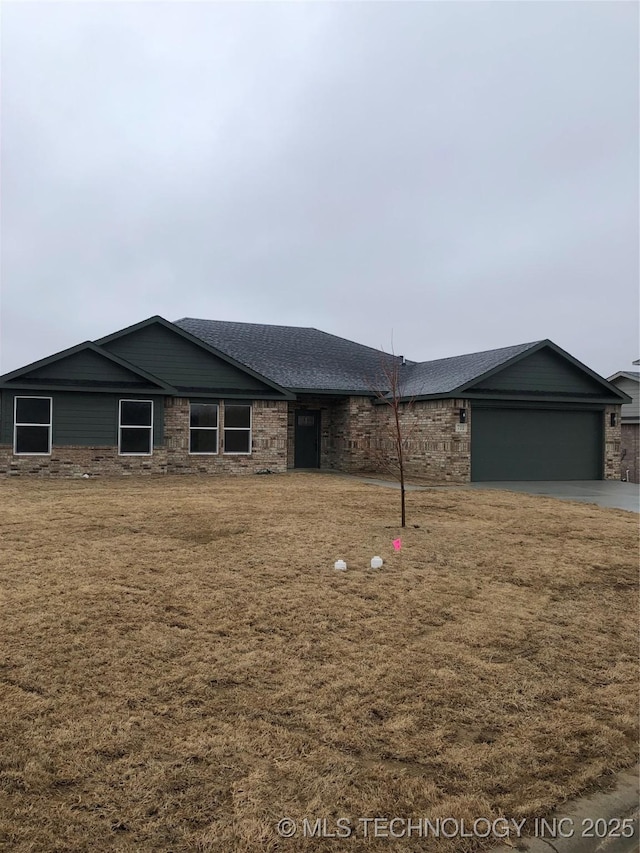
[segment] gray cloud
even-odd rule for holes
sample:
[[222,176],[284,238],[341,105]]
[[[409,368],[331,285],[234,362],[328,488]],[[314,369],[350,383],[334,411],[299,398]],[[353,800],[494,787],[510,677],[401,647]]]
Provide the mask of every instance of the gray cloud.
[[628,367],[638,355],[638,8],[631,3],[105,4],[7,4],[3,11],[2,78],[2,372],[154,314],[310,325],[375,346],[391,346],[415,359],[428,359],[548,337],[604,375]]

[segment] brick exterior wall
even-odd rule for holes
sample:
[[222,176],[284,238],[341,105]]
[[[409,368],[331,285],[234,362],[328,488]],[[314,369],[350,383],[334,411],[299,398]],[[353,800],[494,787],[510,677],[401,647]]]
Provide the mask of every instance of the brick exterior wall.
[[629,472],[629,482],[640,483],[640,424],[636,423],[622,423],[621,428],[621,468],[620,473],[622,478],[625,478],[627,468]]
[[344,398],[336,402],[331,413],[331,420],[328,432],[329,439],[327,452],[328,468],[340,470],[345,463],[349,438],[351,422],[351,398]]
[[[23,474],[46,476],[81,476],[182,473],[252,473],[266,469],[279,473],[286,471],[287,443],[287,401],[252,401],[252,453],[247,455],[189,455],[189,400],[180,398],[165,398],[165,423],[164,446],[154,448],[152,456],[119,456],[117,447],[105,447],[53,446],[51,456],[14,456],[11,447],[0,446],[0,473],[16,476]],[[221,410],[220,436],[222,436],[224,414],[222,405]]]
[[[281,401],[252,401],[252,453],[248,455],[190,455],[188,451],[189,433],[189,400],[181,398],[165,398],[164,446],[155,448],[151,457],[119,456],[116,447],[54,447],[50,456],[14,456],[11,447],[0,445],[0,474],[54,476],[159,474],[172,473],[253,473],[265,469],[280,473],[294,466],[294,413],[302,407],[321,411],[321,467],[355,473],[390,475],[393,469],[394,449],[391,407],[375,404],[367,397],[332,398],[309,397],[292,403]],[[405,439],[406,474],[433,482],[465,483],[470,480],[471,408],[468,401],[460,399],[421,401],[402,407],[401,423]],[[620,406],[609,406],[604,413],[604,479],[618,479],[628,466],[633,482],[638,482],[638,425],[626,425],[620,429]],[[459,408],[467,409],[467,424],[459,425]],[[222,436],[224,414],[221,406],[220,436]],[[610,424],[611,412],[616,414],[616,426]],[[621,467],[621,446],[626,452]]]
[[53,447],[50,456],[13,456],[11,447],[0,446],[0,473],[13,476],[26,475],[72,477],[87,474],[91,476],[106,475],[157,474],[166,473],[166,452],[164,448],[154,448],[153,456],[119,456],[117,447],[95,447],[73,446]]
[[[621,405],[612,405],[605,408],[604,419],[604,480],[620,480],[621,456]],[[616,425],[611,427],[611,414],[615,414]]]
[[[189,400],[180,398],[167,398],[165,406],[165,436],[168,473],[251,473],[267,469],[275,473],[286,471],[287,443],[287,402],[254,400],[252,404],[252,452],[248,455],[225,455],[221,452],[216,455],[190,455],[188,451],[189,443]],[[224,406],[220,406],[219,444],[222,441],[224,422]]]
[[371,401],[366,397],[347,397],[335,403],[329,414],[330,421],[326,429],[327,443],[325,451],[327,467],[348,473],[356,473],[375,470],[370,458],[370,441],[376,427],[375,414]]
[[[321,468],[337,469],[349,473],[395,475],[392,415],[390,406],[376,405],[369,398],[352,396],[341,400],[330,400],[310,397],[289,405],[288,444],[288,468],[294,467],[294,435],[295,413],[302,408],[321,410]],[[468,423],[464,433],[456,432],[456,426],[459,422],[459,409],[465,406],[470,419],[470,410],[466,401],[460,400],[418,401],[412,406],[402,405],[401,425],[405,439],[406,474],[437,482],[464,483],[470,479],[470,436]]]
[[[471,456],[470,451],[470,431],[471,411],[468,401],[460,399],[417,401],[411,405],[403,405],[400,414],[400,422],[403,438],[405,469],[408,476],[441,483],[467,483],[470,479]],[[395,444],[395,418],[390,406],[375,406],[375,414],[378,422],[371,453],[374,463],[387,467],[391,463],[393,469],[397,455]],[[467,412],[467,423],[461,426],[459,422],[459,410],[464,407]],[[365,433],[365,442],[369,439]]]

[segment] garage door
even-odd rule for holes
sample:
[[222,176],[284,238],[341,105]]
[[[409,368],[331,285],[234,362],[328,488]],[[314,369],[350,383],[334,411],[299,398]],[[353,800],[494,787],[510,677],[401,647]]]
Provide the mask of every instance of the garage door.
[[472,410],[471,427],[471,480],[476,481],[542,480],[578,480],[601,479],[603,463],[602,425],[603,413],[598,411],[578,411],[512,408],[479,408],[474,406]]

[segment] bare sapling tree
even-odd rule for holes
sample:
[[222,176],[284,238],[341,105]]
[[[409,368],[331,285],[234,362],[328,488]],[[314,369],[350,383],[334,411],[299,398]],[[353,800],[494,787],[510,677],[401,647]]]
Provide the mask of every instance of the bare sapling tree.
[[413,410],[414,399],[403,396],[403,372],[406,368],[403,357],[396,357],[392,350],[391,355],[382,352],[380,373],[376,382],[369,384],[379,403],[388,407],[389,420],[387,424],[380,423],[379,443],[374,449],[374,455],[377,463],[399,481],[401,502],[401,528],[406,527],[406,457],[415,423],[408,423],[407,415]]

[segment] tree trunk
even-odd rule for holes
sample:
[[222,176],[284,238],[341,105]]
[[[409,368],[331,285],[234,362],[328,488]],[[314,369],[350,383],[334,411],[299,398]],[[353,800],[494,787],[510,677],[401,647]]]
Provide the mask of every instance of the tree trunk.
[[404,461],[402,441],[402,432],[399,414],[399,405],[397,397],[397,389],[394,385],[393,391],[394,395],[394,411],[396,434],[396,444],[398,455],[400,487],[401,495],[401,526],[403,529],[406,525],[405,496]]
[[[387,445],[381,437],[378,441],[380,450],[380,463],[383,468],[390,471],[395,479],[399,480],[401,497],[401,527],[406,528],[406,495],[404,457],[405,426],[400,418],[402,402],[402,367],[403,361],[396,358],[392,352],[392,361],[388,360],[386,354],[382,352],[381,366],[383,379],[369,385],[378,402],[384,403],[390,407],[392,414],[392,421],[388,426],[390,435],[388,440],[391,447],[387,450]],[[414,397],[406,401],[408,409],[413,407]]]

